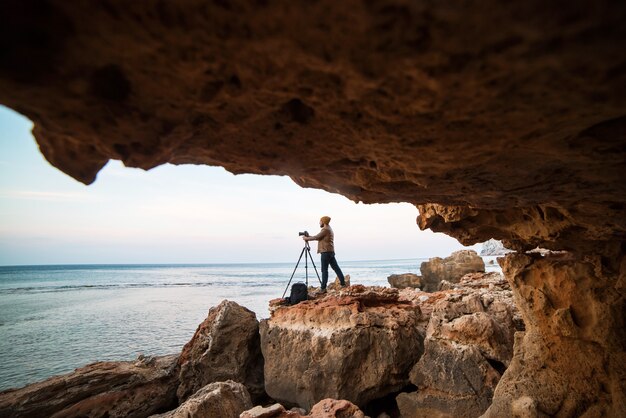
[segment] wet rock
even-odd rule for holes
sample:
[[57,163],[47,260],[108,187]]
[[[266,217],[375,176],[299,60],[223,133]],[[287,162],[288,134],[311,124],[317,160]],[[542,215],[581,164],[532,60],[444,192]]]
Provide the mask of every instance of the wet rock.
[[387,280],[392,287],[400,289],[407,288],[422,288],[423,285],[421,276],[415,274],[409,273],[403,274],[396,274],[388,276]]
[[433,292],[439,289],[439,283],[444,280],[451,282],[458,282],[461,277],[468,273],[477,272],[485,272],[484,260],[473,250],[461,250],[453,253],[448,257],[442,259],[438,257],[432,258],[428,261],[422,263],[420,269],[422,274],[423,290],[429,292]]
[[166,410],[176,405],[176,390],[178,383],[177,355],[152,358],[148,361],[124,362],[99,362],[80,368],[69,374],[58,376],[18,389],[11,389],[0,393],[0,417],[23,417],[27,418],[56,416],[63,417],[145,417],[157,412]]
[[489,407],[497,384],[511,360],[513,353],[514,333],[521,324],[508,282],[498,273],[473,273],[463,277],[459,283],[450,284],[450,289],[432,294],[438,298],[432,309],[424,343],[424,353],[410,373],[411,382],[417,386],[417,392],[404,393],[397,396],[397,404],[403,416],[410,417],[426,416],[469,417],[479,416]]
[[180,385],[177,391],[178,398],[182,402],[202,387],[210,383],[230,380],[245,384],[253,399],[263,395],[263,359],[260,348],[260,344],[258,323],[255,313],[233,302],[225,300],[217,306],[210,309],[207,317],[199,326],[193,337],[184,347],[179,359],[180,369]]
[[268,320],[261,321],[261,344],[265,361],[265,381],[267,393],[275,400],[308,408],[324,398],[346,399],[358,405],[363,405],[372,400],[401,389],[408,383],[408,373],[422,352],[422,339],[417,326],[420,315],[419,308],[410,301],[400,300],[398,290],[388,288],[367,288],[363,286],[352,286],[338,294],[327,294],[291,307],[278,307]]
[[198,390],[176,409],[167,413],[152,416],[151,418],[238,418],[241,413],[252,406],[249,394],[245,386],[239,383],[232,381],[214,382]]

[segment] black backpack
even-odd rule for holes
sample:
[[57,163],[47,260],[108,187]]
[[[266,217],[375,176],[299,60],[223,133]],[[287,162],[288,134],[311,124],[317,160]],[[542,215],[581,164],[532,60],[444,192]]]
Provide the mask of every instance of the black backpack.
[[300,283],[294,283],[291,288],[291,292],[289,298],[289,304],[294,305],[300,302],[308,299],[308,292],[307,287],[304,283],[298,282]]

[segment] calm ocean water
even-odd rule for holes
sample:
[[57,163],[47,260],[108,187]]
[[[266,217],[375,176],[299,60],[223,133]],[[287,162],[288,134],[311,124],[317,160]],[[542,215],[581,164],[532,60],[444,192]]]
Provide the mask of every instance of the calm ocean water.
[[[191,337],[211,307],[226,299],[232,300],[254,311],[260,319],[268,317],[267,301],[281,296],[296,262],[280,264],[143,265],[89,265],[0,267],[0,390],[21,386],[55,375],[69,372],[83,365],[100,360],[132,360],[139,354],[158,355],[178,352]],[[410,272],[419,274],[421,259],[376,261],[340,262],[344,274],[350,274],[353,284],[388,286],[387,275]],[[499,266],[488,264],[495,257],[484,257],[488,271],[499,270]],[[304,268],[300,267],[293,281],[304,281]],[[318,283],[314,272],[309,268],[309,284]],[[335,277],[331,269],[330,278]]]

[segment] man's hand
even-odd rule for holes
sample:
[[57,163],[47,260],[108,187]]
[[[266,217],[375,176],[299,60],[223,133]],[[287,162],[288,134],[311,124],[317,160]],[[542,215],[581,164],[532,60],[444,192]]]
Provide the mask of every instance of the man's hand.
[[309,237],[305,236],[302,237],[305,242],[309,241]]

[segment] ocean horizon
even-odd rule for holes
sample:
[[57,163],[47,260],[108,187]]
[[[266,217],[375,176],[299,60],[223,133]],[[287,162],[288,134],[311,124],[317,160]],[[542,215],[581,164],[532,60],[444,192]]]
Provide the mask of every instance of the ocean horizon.
[[[179,352],[205,318],[210,308],[226,299],[234,301],[256,313],[258,319],[269,317],[268,300],[282,297],[296,263],[279,263],[138,264],[73,264],[0,266],[0,390],[19,387],[98,361],[131,360],[140,355],[161,355]],[[370,286],[388,286],[387,277],[392,274],[419,273],[420,264],[428,258],[388,260],[339,261],[344,274],[350,274],[352,283]],[[306,280],[303,260],[294,275],[292,283]],[[487,271],[499,271],[498,263],[490,264],[497,257],[483,257]],[[319,282],[309,261],[308,276],[309,285],[318,286]],[[330,269],[329,282],[334,280],[336,274]]]

